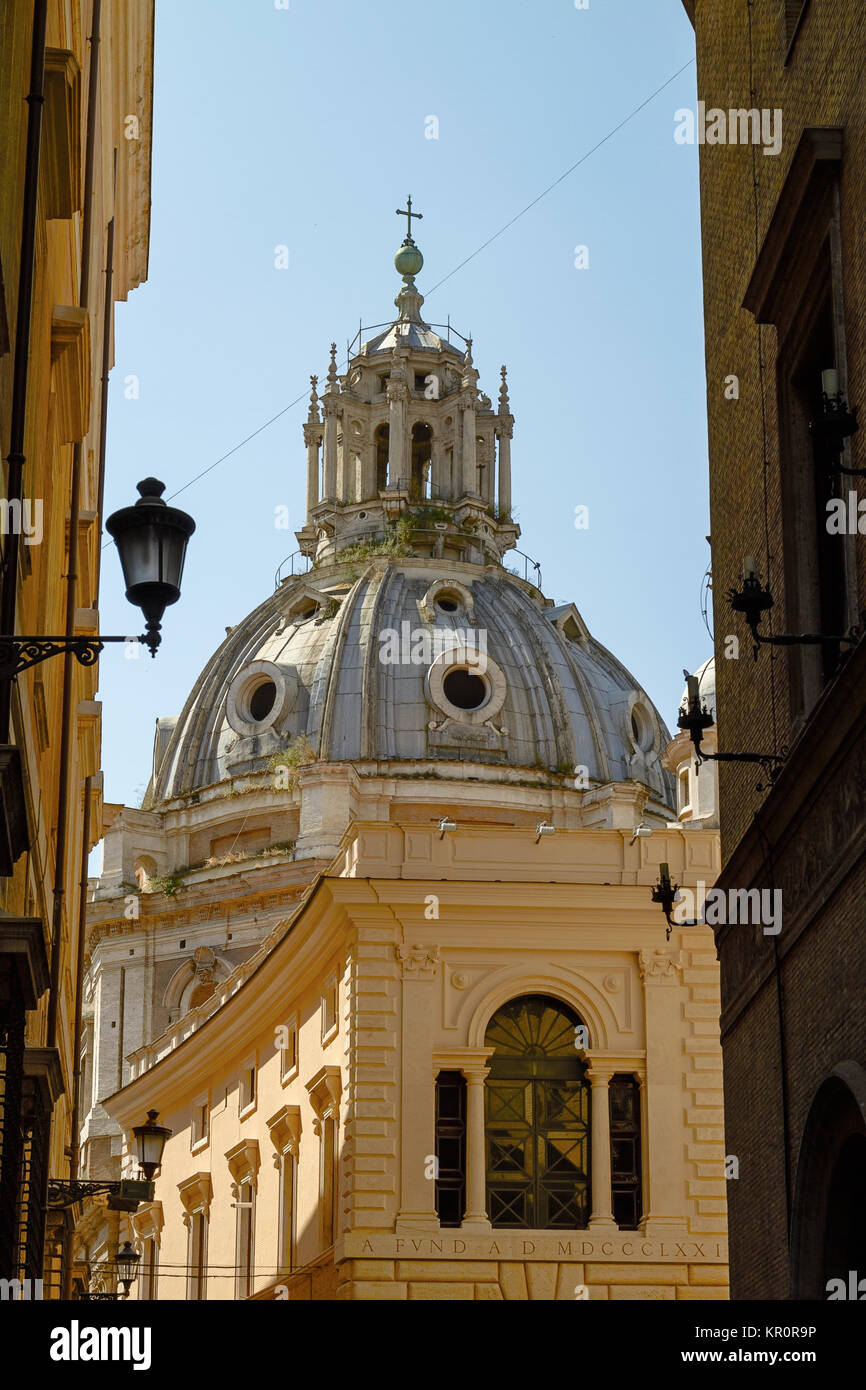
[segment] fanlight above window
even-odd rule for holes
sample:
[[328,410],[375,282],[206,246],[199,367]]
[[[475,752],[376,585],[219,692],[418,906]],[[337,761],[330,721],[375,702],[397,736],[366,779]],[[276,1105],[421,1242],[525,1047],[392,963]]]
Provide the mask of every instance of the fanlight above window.
[[495,1048],[486,1085],[487,1212],[494,1227],[579,1229],[586,1226],[589,1214],[589,1179],[590,1091],[576,1046],[581,1018],[563,1003],[543,995],[529,995],[507,1002],[490,1020],[484,1042]]

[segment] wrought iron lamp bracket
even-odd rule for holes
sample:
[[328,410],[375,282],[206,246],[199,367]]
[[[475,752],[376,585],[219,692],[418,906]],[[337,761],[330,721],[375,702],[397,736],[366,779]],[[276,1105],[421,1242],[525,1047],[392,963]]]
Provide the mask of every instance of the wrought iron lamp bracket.
[[18,635],[0,636],[0,680],[10,680],[21,672],[54,656],[68,652],[73,654],[82,666],[91,666],[96,663],[105,643],[134,642],[146,645],[154,656],[162,638],[158,631],[149,631],[145,634],[133,636],[100,635],[96,638],[77,636],[36,636]]

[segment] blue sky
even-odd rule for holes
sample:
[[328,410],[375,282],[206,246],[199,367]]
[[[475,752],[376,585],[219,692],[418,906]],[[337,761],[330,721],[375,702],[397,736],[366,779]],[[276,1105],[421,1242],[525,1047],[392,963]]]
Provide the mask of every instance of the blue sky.
[[[304,400],[177,498],[196,518],[181,604],[167,612],[160,655],[131,662],[109,647],[100,663],[106,800],[138,804],[149,776],[155,717],[180,712],[192,684],[226,632],[271,592],[276,565],[295,548],[294,530],[303,524],[305,453],[301,431],[310,373],[325,376],[331,339],[344,349],[359,325],[390,320],[399,281],[391,261],[406,227],[393,213],[410,192],[424,218],[415,231],[427,263],[417,282],[425,294],[572,165],[693,56],[694,38],[680,0],[591,0],[587,11],[568,0],[438,0],[435,6],[395,0],[292,0],[285,11],[269,0],[157,0],[151,249],[148,281],[117,308],[115,365],[110,387],[106,509],[132,501],[138,479],[156,473],[173,493],[300,395]],[[424,316],[472,334],[481,387],[496,399],[500,363],[507,362],[514,424],[513,489],[523,549],[541,562],[546,595],[577,604],[594,635],[619,656],[673,725],[685,664],[695,669],[711,651],[698,600],[709,549],[697,147],[674,143],[674,111],[696,103],[693,62],[655,100],[426,301]],[[105,554],[100,601],[104,632],[138,631],[112,546]],[[292,531],[274,529],[274,508],[289,506]],[[289,247],[289,269],[275,269],[275,247]],[[573,526],[578,505],[589,506],[589,529]],[[575,269],[575,247],[589,247],[589,268]],[[138,377],[139,399],[127,398],[127,377]],[[438,139],[426,139],[430,116],[438,118]]]

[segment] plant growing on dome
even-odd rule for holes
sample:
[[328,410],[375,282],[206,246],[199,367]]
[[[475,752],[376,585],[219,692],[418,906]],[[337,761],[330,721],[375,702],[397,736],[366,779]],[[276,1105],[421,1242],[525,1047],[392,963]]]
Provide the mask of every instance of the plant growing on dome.
[[443,522],[448,522],[452,519],[451,514],[446,508],[434,506],[423,506],[407,512],[402,520],[412,525],[413,531],[428,523]]
[[411,555],[417,524],[408,516],[390,525],[383,540],[378,542],[362,541],[349,546],[340,551],[336,558],[338,563],[362,561],[381,556],[390,556],[399,557]]
[[268,763],[268,771],[274,774],[279,788],[285,790],[292,790],[297,786],[299,769],[316,761],[317,757],[315,750],[305,735],[300,735],[291,746],[271,756]]

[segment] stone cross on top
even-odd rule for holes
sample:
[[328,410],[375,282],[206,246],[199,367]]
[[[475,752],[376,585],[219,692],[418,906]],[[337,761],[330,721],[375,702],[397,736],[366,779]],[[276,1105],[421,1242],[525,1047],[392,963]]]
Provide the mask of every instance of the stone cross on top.
[[412,241],[411,228],[411,224],[413,217],[418,220],[423,220],[423,214],[413,213],[412,208],[412,200],[410,195],[407,199],[407,210],[396,210],[396,215],[406,216],[408,221],[408,228],[407,239]]

